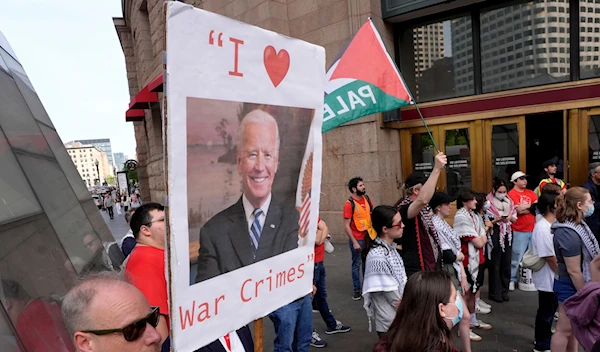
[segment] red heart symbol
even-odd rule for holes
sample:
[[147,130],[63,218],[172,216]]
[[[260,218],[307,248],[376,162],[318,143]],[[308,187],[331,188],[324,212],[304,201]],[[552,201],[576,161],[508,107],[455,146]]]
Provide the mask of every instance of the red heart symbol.
[[267,46],[264,51],[264,63],[265,67],[270,79],[275,87],[279,85],[288,72],[290,63],[290,58],[287,50],[281,49],[278,54],[273,46]]

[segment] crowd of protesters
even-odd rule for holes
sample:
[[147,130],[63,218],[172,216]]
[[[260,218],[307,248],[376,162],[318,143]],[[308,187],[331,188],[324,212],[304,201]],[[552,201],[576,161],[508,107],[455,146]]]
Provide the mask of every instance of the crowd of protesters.
[[[375,205],[367,195],[364,181],[358,176],[347,183],[351,195],[344,205],[344,226],[351,252],[352,300],[363,300],[370,331],[377,333],[379,339],[373,352],[426,351],[459,351],[453,339],[460,339],[463,351],[471,351],[471,344],[484,340],[476,331],[494,329],[480,317],[490,313],[493,307],[481,298],[486,271],[488,275],[487,299],[497,303],[509,301],[511,292],[518,286],[518,270],[530,270],[538,296],[538,310],[533,323],[534,351],[577,351],[580,345],[587,351],[599,351],[600,329],[600,261],[598,239],[600,164],[589,165],[590,179],[581,187],[570,187],[555,177],[556,164],[544,163],[545,174],[535,191],[527,189],[527,175],[519,171],[512,174],[509,180],[494,179],[489,194],[461,188],[455,196],[434,190],[447,162],[446,156],[440,153],[435,158],[434,166],[428,176],[420,172],[410,173],[405,182],[405,196],[394,205]],[[58,351],[168,351],[170,347],[170,321],[165,273],[165,208],[159,203],[140,204],[135,194],[128,198],[110,196],[131,227],[130,231],[117,246],[122,252],[120,259],[111,253],[112,245],[104,251],[97,272],[80,281],[62,300],[62,317],[65,327],[56,328],[53,348]],[[312,300],[314,310],[319,312],[327,326],[326,334],[346,333],[352,329],[335,318],[327,301],[324,258],[329,245],[327,225],[319,218],[315,247],[315,262]],[[198,351],[254,351],[254,342],[249,327],[245,326],[220,338]],[[34,303],[48,307],[47,312],[57,311],[59,302],[31,300],[16,283],[3,280],[5,296],[14,301],[10,314],[20,314]],[[301,331],[311,346],[321,348],[328,346],[316,330],[292,327],[291,334]],[[291,344],[287,346],[276,345],[275,351],[308,351],[308,345]],[[88,248],[97,251],[103,244],[94,245],[92,239]],[[30,323],[28,329],[43,329]],[[49,319],[60,319],[56,312]],[[113,216],[106,201],[104,207]],[[556,331],[552,328],[557,316]],[[289,339],[297,342],[298,335]]]

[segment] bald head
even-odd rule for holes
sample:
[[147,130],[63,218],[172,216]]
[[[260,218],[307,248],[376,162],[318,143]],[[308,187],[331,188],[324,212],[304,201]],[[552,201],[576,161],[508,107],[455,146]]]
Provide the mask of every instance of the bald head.
[[98,272],[85,277],[75,286],[68,292],[63,301],[62,308],[62,312],[65,325],[71,337],[77,331],[85,330],[94,328],[92,324],[94,320],[93,313],[90,309],[95,300],[103,301],[111,299],[110,291],[116,287],[125,287],[130,286],[134,289],[136,288],[125,281],[124,278],[113,272]]

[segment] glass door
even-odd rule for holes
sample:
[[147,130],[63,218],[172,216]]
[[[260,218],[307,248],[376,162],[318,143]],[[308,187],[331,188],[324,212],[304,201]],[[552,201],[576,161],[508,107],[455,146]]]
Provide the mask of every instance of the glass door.
[[483,181],[486,191],[490,191],[493,179],[497,177],[502,179],[509,183],[511,174],[520,170],[526,173],[525,136],[525,119],[523,115],[519,117],[515,117],[489,120],[485,121],[484,156],[484,166]]
[[[402,166],[403,178],[402,182],[404,182],[407,176],[414,171],[421,171],[428,177],[433,169],[436,152],[433,142],[431,138],[424,127],[419,127],[401,131],[401,146]],[[437,146],[441,149],[441,145],[437,126],[431,126],[430,130]],[[438,180],[438,187],[441,183]]]
[[442,190],[446,192],[451,196],[456,197],[460,188],[474,188],[472,176],[473,165],[471,143],[473,135],[468,122],[455,124],[441,125],[439,133],[441,138],[442,150],[447,156],[448,162],[445,172],[442,176]]

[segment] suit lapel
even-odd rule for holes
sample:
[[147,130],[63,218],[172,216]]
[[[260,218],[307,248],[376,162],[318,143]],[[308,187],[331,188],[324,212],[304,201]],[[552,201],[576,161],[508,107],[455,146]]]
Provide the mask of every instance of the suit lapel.
[[261,234],[257,254],[257,260],[261,260],[273,255],[272,247],[276,237],[277,232],[281,222],[282,211],[280,205],[272,198],[269,208]]
[[254,262],[254,258],[252,250],[253,245],[248,230],[248,224],[243,207],[241,197],[234,207],[233,211],[228,216],[230,220],[228,234],[236,252],[241,261],[244,266],[252,264]]

